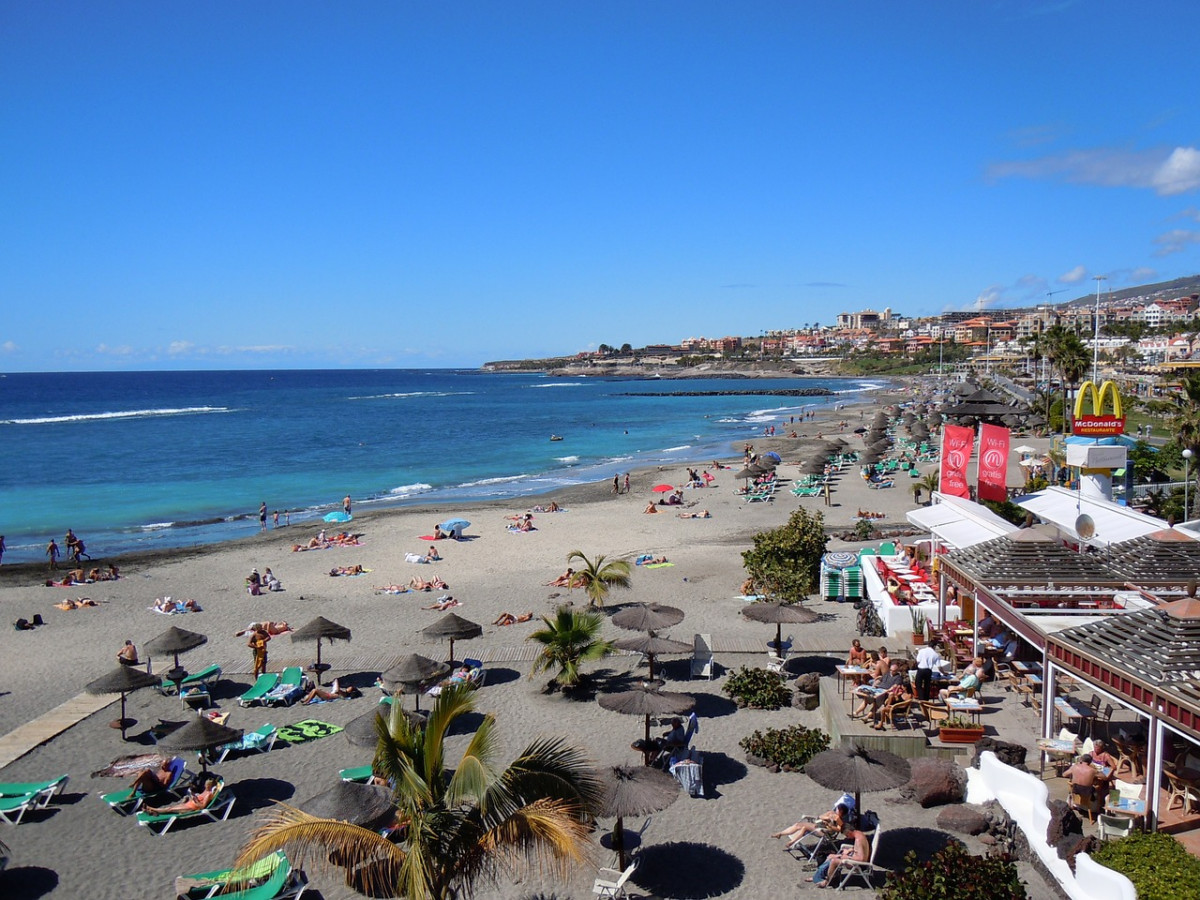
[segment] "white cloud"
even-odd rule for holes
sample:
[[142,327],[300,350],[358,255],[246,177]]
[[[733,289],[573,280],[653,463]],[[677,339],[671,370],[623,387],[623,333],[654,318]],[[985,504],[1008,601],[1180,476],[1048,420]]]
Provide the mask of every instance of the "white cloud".
[[1128,187],[1153,190],[1161,196],[1172,196],[1200,189],[1200,151],[1192,147],[1177,147],[1168,152],[1164,149],[1134,151],[1106,148],[1080,150],[1028,160],[1007,161],[991,165],[986,172],[990,178],[1056,179],[1078,184],[1089,184],[1107,187]]
[[190,352],[194,349],[194,344],[189,341],[173,341],[168,345],[167,352],[169,356],[178,356],[186,354]]
[[1177,147],[1159,168],[1153,179],[1155,188],[1159,194],[1166,196],[1189,192],[1200,188],[1200,151],[1191,147]]
[[1200,232],[1183,229],[1174,229],[1156,237],[1153,242],[1159,246],[1154,255],[1161,257],[1183,251],[1192,245],[1200,243]]
[[1057,281],[1062,284],[1076,284],[1082,282],[1086,276],[1086,270],[1084,266],[1079,265],[1057,277]]
[[16,352],[18,350],[18,346],[15,342],[8,340],[0,344],[0,350],[7,354]]
[[134,351],[132,347],[128,345],[111,346],[102,343],[96,347],[96,353],[103,355],[119,356],[123,357],[132,355]]

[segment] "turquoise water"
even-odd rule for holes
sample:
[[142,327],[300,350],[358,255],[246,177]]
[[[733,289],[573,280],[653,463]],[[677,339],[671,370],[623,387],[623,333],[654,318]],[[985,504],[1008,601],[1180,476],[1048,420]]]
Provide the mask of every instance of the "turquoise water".
[[[877,385],[866,381],[806,379],[706,379],[682,381],[547,377],[539,374],[487,374],[472,370],[325,371],[10,374],[0,377],[0,534],[6,535],[6,561],[39,559],[49,538],[73,528],[97,555],[214,542],[255,532],[259,502],[290,513],[292,523],[316,520],[350,494],[357,508],[523,496],[601,479],[636,467],[730,456],[729,442],[761,434],[764,420],[839,400]],[[646,396],[651,393],[816,387],[837,391],[834,397]]]

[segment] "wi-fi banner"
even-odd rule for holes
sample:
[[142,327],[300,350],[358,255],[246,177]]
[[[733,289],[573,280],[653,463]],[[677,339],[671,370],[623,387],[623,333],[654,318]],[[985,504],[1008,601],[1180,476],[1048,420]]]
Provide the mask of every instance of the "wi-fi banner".
[[1006,477],[1010,438],[1010,429],[984,423],[980,428],[979,444],[978,487],[977,495],[980,500],[1003,502],[1007,499]]
[[970,427],[945,425],[943,429],[939,490],[944,494],[969,499],[967,469],[974,443],[974,431]]

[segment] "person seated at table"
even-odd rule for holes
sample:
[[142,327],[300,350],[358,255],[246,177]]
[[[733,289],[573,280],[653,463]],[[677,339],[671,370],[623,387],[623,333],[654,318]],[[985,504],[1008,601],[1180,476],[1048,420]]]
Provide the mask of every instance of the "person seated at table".
[[881,646],[875,656],[875,662],[872,671],[872,676],[876,678],[881,678],[888,673],[891,665],[891,660],[888,654],[888,650],[885,646]]
[[857,708],[852,711],[851,715],[855,718],[861,717],[865,718],[876,710],[887,698],[888,692],[893,688],[897,688],[905,681],[904,676],[900,673],[898,663],[889,661],[889,668],[886,674],[875,679],[869,684],[855,689],[854,693],[861,701]]
[[981,639],[991,639],[997,636],[1001,629],[1001,627],[990,611],[985,611],[983,618],[978,621],[977,625],[978,637]]
[[865,833],[860,830],[853,829],[845,833],[846,837],[853,841],[852,845],[845,846],[840,850],[827,856],[813,875],[813,882],[817,887],[822,888],[826,887],[834,876],[841,864],[846,861],[866,862],[870,855],[870,842]]
[[1093,742],[1093,749],[1091,753],[1093,764],[1098,767],[1108,770],[1109,774],[1106,776],[1100,772],[1100,779],[1104,781],[1106,786],[1113,780],[1117,761],[1108,751],[1104,741],[1098,739]]
[[868,652],[862,647],[860,639],[854,638],[852,642],[845,665],[862,667],[867,665],[869,658]]
[[219,777],[209,772],[201,782],[201,790],[197,792],[192,792],[177,802],[160,807],[145,806],[145,812],[151,815],[192,812],[204,809],[211,803],[221,783]]
[[844,831],[849,827],[850,810],[849,806],[839,801],[832,810],[822,814],[814,821],[800,821],[770,836],[774,838],[786,837],[790,839],[784,849],[789,850],[796,846],[805,835],[818,831],[823,831],[830,834],[836,834]]
[[1103,782],[1100,774],[1095,767],[1092,755],[1085,753],[1062,774],[1069,779],[1072,793],[1078,795],[1088,801],[1088,805],[1094,812],[1098,791],[1098,785],[1102,786]]
[[912,701],[915,697],[912,684],[903,678],[898,685],[888,689],[881,702],[877,703],[872,714],[873,728],[877,730],[885,730],[886,726],[884,724],[885,710],[896,705]]
[[939,700],[944,703],[951,697],[967,697],[977,692],[981,682],[978,674],[973,670],[964,670],[964,674],[960,677],[959,684],[939,690]]
[[913,561],[906,548],[902,545],[896,548],[895,563],[896,568],[910,567]]

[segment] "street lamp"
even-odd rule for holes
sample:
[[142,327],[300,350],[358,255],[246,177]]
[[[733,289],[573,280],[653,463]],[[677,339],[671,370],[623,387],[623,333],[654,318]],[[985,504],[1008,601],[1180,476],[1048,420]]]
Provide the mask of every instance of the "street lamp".
[[1101,283],[1108,278],[1103,275],[1093,276],[1097,283],[1096,305],[1095,309],[1093,367],[1092,379],[1094,383],[1098,380],[1098,362],[1100,319],[1100,305]]
[[1191,448],[1186,448],[1181,452],[1185,462],[1185,478],[1184,487],[1185,491],[1183,515],[1183,521],[1188,521],[1189,499],[1189,477],[1190,461],[1193,456],[1193,452]]

